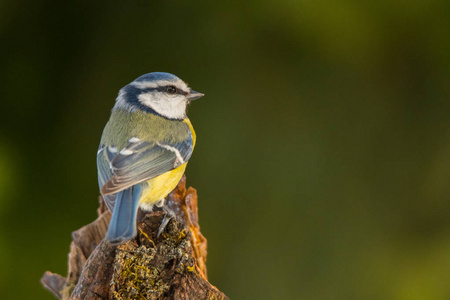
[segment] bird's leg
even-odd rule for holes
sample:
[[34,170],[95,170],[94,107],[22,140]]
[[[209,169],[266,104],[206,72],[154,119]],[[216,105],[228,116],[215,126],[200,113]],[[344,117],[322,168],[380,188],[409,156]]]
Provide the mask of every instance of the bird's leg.
[[164,230],[167,225],[171,219],[176,217],[175,213],[174,212],[168,205],[164,205],[164,199],[155,204],[159,207],[163,206],[162,207],[162,208],[165,213],[165,215],[163,219],[159,228],[157,237],[159,237]]

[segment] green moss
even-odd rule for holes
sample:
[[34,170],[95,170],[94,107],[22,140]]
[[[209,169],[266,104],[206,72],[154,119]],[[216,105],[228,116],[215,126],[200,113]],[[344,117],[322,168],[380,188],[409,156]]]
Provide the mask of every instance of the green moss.
[[115,260],[115,268],[111,283],[112,287],[112,291],[114,299],[122,300],[129,299],[160,299],[169,293],[173,283],[173,279],[176,274],[193,273],[197,275],[195,268],[189,236],[185,230],[179,230],[176,222],[170,222],[167,229],[162,236],[160,241],[156,242],[148,243],[149,234],[142,234],[141,238],[145,239],[147,246],[128,243],[118,247]]

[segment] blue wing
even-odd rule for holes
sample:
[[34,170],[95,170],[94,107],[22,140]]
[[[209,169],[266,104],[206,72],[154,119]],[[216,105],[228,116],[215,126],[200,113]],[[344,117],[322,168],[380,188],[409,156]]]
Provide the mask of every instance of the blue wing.
[[160,143],[141,141],[131,142],[124,148],[119,151],[113,146],[106,147],[101,146],[97,156],[98,173],[99,185],[103,196],[108,206],[111,210],[114,205],[115,198],[117,193],[149,179],[153,178],[176,168],[190,159],[193,149],[193,138],[191,133],[186,140],[176,143]]

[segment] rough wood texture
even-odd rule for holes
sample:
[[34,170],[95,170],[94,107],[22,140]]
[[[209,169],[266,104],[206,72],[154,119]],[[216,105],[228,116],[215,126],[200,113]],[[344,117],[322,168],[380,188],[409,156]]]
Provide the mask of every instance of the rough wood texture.
[[196,189],[185,187],[185,176],[176,188],[168,197],[168,203],[177,216],[177,220],[173,219],[169,222],[161,236],[157,237],[158,230],[165,213],[161,211],[156,211],[148,214],[140,213],[138,217],[138,235],[136,239],[120,245],[112,245],[102,240],[106,232],[111,215],[100,198],[99,217],[92,223],[83,227],[72,234],[73,240],[71,244],[69,256],[69,269],[67,278],[47,271],[41,279],[42,284],[56,296],[62,300],[74,299],[191,299],[229,299],[207,281],[206,261],[207,247],[206,240],[199,230]]

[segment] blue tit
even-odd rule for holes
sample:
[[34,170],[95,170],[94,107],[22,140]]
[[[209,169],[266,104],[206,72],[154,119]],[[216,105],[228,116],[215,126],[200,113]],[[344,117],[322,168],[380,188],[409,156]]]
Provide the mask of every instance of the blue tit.
[[104,129],[97,155],[98,180],[101,194],[107,206],[113,213],[105,239],[111,243],[119,243],[132,239],[136,234],[136,217],[138,208],[147,211],[151,211],[154,204],[163,202],[165,198],[178,184],[185,170],[187,163],[191,156],[196,142],[196,135],[191,123],[186,115],[187,106],[192,101],[205,95],[189,88],[186,83],[174,75],[167,73],[156,72],[143,75],[121,89],[116,100],[109,120]]

